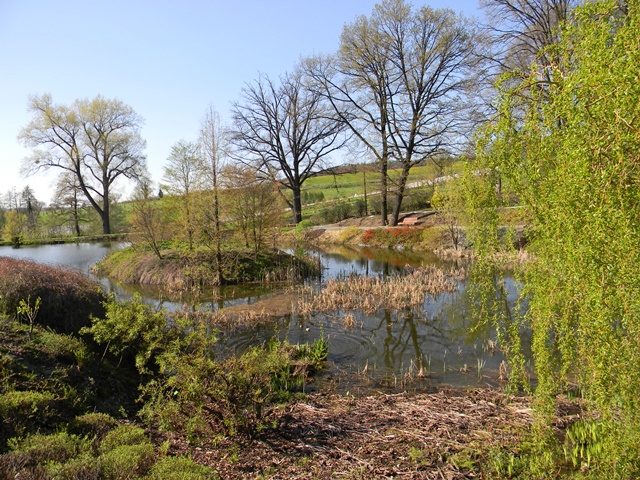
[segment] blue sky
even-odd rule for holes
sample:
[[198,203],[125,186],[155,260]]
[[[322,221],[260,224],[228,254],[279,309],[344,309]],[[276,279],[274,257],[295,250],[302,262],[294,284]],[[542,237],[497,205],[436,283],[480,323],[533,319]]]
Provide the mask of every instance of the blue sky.
[[[19,176],[20,161],[29,153],[16,140],[19,130],[31,120],[26,106],[30,95],[50,93],[55,103],[68,105],[78,98],[93,98],[99,94],[125,102],[146,120],[141,134],[147,141],[147,162],[154,181],[159,181],[172,145],[180,139],[195,140],[205,109],[210,103],[227,120],[231,102],[238,99],[242,86],[264,72],[274,79],[291,69],[300,57],[335,52],[342,28],[361,14],[369,15],[377,2],[373,0],[263,0],[211,1],[115,0],[104,2],[65,0],[0,0],[0,195],[15,186],[20,191],[27,183],[35,190],[37,199],[49,202],[57,171],[25,178]],[[413,0],[413,6],[427,4],[435,8],[447,7],[470,16],[480,16],[477,0]]]

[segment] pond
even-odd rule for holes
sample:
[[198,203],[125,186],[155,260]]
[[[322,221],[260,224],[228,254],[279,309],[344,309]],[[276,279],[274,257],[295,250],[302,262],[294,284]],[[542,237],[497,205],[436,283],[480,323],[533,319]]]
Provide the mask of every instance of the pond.
[[[418,311],[407,309],[382,309],[371,315],[355,311],[353,322],[346,326],[341,312],[306,316],[288,315],[276,321],[249,329],[218,333],[219,342],[225,351],[239,353],[249,346],[264,342],[275,335],[294,343],[310,343],[323,336],[329,343],[328,370],[318,379],[317,384],[329,382],[343,391],[379,389],[412,389],[427,390],[445,385],[460,387],[496,385],[499,381],[501,366],[504,358],[497,348],[494,330],[489,327],[477,328],[469,324],[467,284],[460,281],[457,291],[426,298],[423,307]],[[406,268],[432,263],[447,266],[435,257],[390,250],[356,250],[344,248],[335,248],[330,250],[309,252],[318,256],[323,268],[322,282],[351,274],[384,276],[401,275]],[[123,247],[121,243],[86,243],[37,246],[16,248],[0,246],[0,255],[30,259],[38,262],[69,267],[90,274],[90,267],[114,249]],[[212,310],[241,303],[252,304],[274,293],[273,289],[262,285],[226,287],[201,300],[200,307]],[[121,298],[139,292],[147,302],[173,310],[182,308],[182,304],[168,302],[157,289],[134,286],[123,286],[103,278],[97,278],[105,288]],[[511,306],[515,305],[517,286],[513,279],[507,279],[505,284]]]

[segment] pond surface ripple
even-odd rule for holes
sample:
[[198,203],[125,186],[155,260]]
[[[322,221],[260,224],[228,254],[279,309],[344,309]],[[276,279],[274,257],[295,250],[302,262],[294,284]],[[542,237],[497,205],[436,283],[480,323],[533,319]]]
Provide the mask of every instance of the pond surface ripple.
[[[381,309],[369,316],[359,311],[302,316],[287,315],[278,320],[246,329],[218,333],[219,343],[225,352],[240,353],[249,346],[264,342],[275,335],[294,343],[311,343],[322,336],[329,342],[328,370],[317,379],[316,384],[328,382],[343,391],[378,389],[427,390],[445,385],[464,387],[495,385],[499,382],[500,368],[504,358],[497,348],[494,331],[490,327],[476,328],[469,324],[467,285],[461,281],[456,292],[425,297],[424,305],[418,309]],[[313,287],[318,288],[327,280],[355,274],[383,276],[402,275],[405,269],[433,263],[445,268],[453,266],[432,256],[388,250],[334,248],[326,251],[309,252],[318,256],[323,268],[322,280]],[[121,248],[123,243],[83,243],[14,248],[0,246],[0,255],[34,260],[38,262],[74,268],[88,274],[92,265],[114,249]],[[212,310],[242,303],[252,304],[273,294],[275,289],[262,285],[225,287],[198,301],[201,308]],[[97,278],[105,288],[122,298],[139,292],[147,302],[173,310],[183,308],[182,304],[168,302],[157,289],[140,286],[123,286],[103,278]],[[512,279],[507,279],[506,287],[510,294],[510,304],[515,304],[516,284]]]

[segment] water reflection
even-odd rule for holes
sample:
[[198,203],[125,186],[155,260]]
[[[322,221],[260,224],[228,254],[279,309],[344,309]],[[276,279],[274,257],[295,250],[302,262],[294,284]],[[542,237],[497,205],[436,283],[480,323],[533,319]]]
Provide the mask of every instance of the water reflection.
[[[421,309],[380,310],[373,315],[366,315],[362,312],[353,312],[353,327],[345,324],[343,311],[304,317],[288,315],[275,322],[242,331],[218,332],[219,345],[225,352],[240,353],[249,346],[264,342],[275,335],[295,343],[310,343],[323,336],[329,343],[329,369],[327,377],[334,378],[349,376],[349,386],[358,381],[372,383],[377,387],[400,385],[404,388],[414,387],[423,389],[444,384],[463,386],[496,383],[500,364],[504,359],[496,348],[495,333],[489,323],[475,322],[469,312],[472,301],[466,283],[460,282],[457,292],[428,297]],[[349,249],[340,247],[324,251],[317,250],[311,253],[318,256],[323,268],[322,281],[351,274],[370,275],[401,275],[404,269],[432,263],[445,264],[433,257],[391,250]],[[242,303],[252,304],[281,291],[285,286],[249,285],[211,288],[196,299],[171,300],[157,287],[118,284],[103,278],[98,280],[110,291],[123,298],[139,293],[145,301],[170,310],[181,310],[185,306],[212,311]],[[115,248],[121,248],[123,244],[68,244],[18,248],[0,247],[0,255],[31,259],[39,262],[70,267],[88,273],[93,264]],[[515,308],[518,284],[509,277],[504,284],[509,307]],[[525,334],[525,346],[530,341]]]

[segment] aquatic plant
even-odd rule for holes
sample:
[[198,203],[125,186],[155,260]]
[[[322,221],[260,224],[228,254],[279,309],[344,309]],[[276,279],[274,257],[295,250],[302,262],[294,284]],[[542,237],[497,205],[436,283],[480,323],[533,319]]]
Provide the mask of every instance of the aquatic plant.
[[382,277],[352,275],[343,279],[331,279],[321,291],[315,291],[309,288],[301,294],[301,299],[298,304],[299,313],[308,315],[319,312],[329,312],[341,310],[360,310],[370,314],[383,307],[395,309],[414,308],[422,306],[428,296],[435,296],[443,293],[456,291],[459,283],[464,277],[465,273],[464,269],[446,271],[434,266],[424,266],[416,269],[406,275]]

